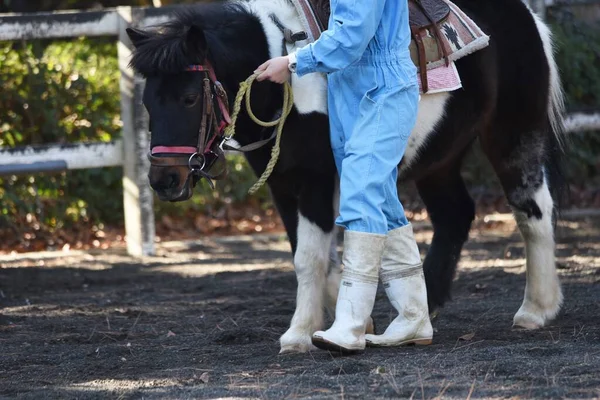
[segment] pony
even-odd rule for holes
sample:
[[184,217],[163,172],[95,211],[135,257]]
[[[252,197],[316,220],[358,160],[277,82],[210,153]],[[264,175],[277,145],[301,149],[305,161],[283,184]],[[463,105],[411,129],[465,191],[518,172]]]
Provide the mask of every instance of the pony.
[[[473,143],[478,141],[498,177],[526,246],[526,280],[524,299],[513,320],[514,326],[529,329],[541,328],[556,316],[563,300],[555,264],[554,224],[564,183],[561,173],[561,155],[564,151],[563,95],[549,27],[520,0],[458,0],[454,2],[491,37],[489,46],[456,61],[463,87],[459,90],[421,96],[418,118],[399,169],[399,181],[414,181],[430,217],[434,233],[424,264],[430,310],[441,307],[450,299],[451,287],[462,249],[475,216],[475,205],[460,174],[462,159]],[[131,67],[145,78],[143,101],[149,115],[151,154],[149,183],[162,201],[188,200],[199,177],[216,178],[210,172],[221,157],[225,139],[217,140],[239,86],[265,60],[285,53],[283,25],[294,33],[303,29],[295,10],[287,0],[236,0],[192,6],[175,11],[172,20],[153,28],[127,29],[133,48]],[[281,139],[279,159],[266,183],[290,241],[297,282],[296,307],[288,330],[280,338],[281,353],[311,351],[311,334],[324,326],[325,310],[333,315],[341,274],[334,220],[337,214],[338,180],[329,139],[326,94],[326,75],[310,74],[302,78],[292,77],[294,106],[287,119]],[[272,129],[257,126],[243,109],[238,116],[235,137],[255,174],[263,173],[272,154]],[[255,83],[249,103],[255,115],[264,121],[278,117],[283,99],[282,86],[267,82]]]

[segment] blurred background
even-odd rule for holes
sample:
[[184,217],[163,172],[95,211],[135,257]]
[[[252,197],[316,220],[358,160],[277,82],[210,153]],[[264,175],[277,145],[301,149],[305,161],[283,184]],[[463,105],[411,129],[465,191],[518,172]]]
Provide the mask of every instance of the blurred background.
[[[121,130],[116,38],[106,37],[69,40],[25,40],[14,42],[0,42],[0,146],[11,147],[34,144],[91,141],[110,141],[119,137]],[[0,177],[0,253],[53,249],[121,246],[124,238],[121,168],[101,168],[50,174]],[[229,156],[230,172],[228,180],[218,182],[215,192],[205,186],[197,187],[195,197],[183,203],[154,202],[158,240],[180,238],[197,238],[201,235],[283,231],[265,188],[252,197],[246,194],[256,178],[241,156]],[[569,112],[600,110],[600,1],[578,1],[554,4],[546,9],[546,19],[553,29],[558,49],[557,59],[561,73]],[[600,132],[571,133],[567,170],[570,187],[570,197],[565,208],[600,208]],[[481,213],[510,211],[491,169],[475,145],[465,165],[464,174]],[[96,9],[123,5],[158,7],[199,1],[153,0],[0,0],[0,13],[52,11],[67,9]],[[426,219],[427,215],[412,184],[402,184],[400,194],[409,217],[414,220]]]

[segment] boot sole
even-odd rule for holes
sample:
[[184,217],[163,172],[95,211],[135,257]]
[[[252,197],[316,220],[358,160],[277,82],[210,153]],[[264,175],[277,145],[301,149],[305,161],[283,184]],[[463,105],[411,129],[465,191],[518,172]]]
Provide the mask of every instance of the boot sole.
[[312,337],[312,344],[316,347],[323,350],[340,353],[345,355],[349,355],[359,353],[365,349],[348,349],[341,346],[337,344],[319,337]]
[[369,341],[365,342],[367,347],[395,347],[413,345],[417,346],[424,345],[432,345],[432,338],[422,338],[420,339],[413,339],[405,340],[400,342],[386,343],[374,343]]

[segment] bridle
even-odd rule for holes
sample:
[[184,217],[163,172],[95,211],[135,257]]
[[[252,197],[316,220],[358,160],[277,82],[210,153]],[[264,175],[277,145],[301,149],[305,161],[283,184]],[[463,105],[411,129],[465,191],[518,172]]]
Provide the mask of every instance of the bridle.
[[216,174],[209,174],[210,170],[219,159],[224,159],[223,145],[230,138],[225,135],[225,128],[231,124],[227,94],[221,83],[217,79],[213,68],[209,62],[203,65],[190,65],[185,71],[204,73],[203,86],[203,100],[201,122],[196,146],[155,146],[148,152],[148,158],[152,166],[187,167],[186,185],[192,176],[206,177],[212,188],[212,180],[221,179],[226,176],[226,168]]
[[[256,118],[250,109],[250,91],[243,90],[242,86],[247,89],[256,76],[256,73],[240,84],[240,89],[236,96],[233,115],[230,116],[228,97],[224,88],[218,80],[211,64],[207,61],[204,65],[189,65],[184,71],[199,72],[204,73],[203,86],[203,100],[201,122],[196,146],[154,146],[147,155],[152,166],[179,168],[185,179],[185,186],[189,185],[191,177],[206,178],[210,186],[214,189],[213,180],[223,179],[227,174],[224,150],[247,152],[257,150],[275,139],[278,144],[281,129],[271,129],[272,133],[267,137],[242,146],[228,143],[232,138],[235,130],[235,124],[242,99],[246,93],[246,107],[250,117],[254,122],[266,129],[283,124],[293,105],[293,100],[291,96],[285,114],[283,108],[277,111],[273,120],[269,122],[262,121]],[[213,174],[209,172],[219,160],[223,164],[220,172]]]

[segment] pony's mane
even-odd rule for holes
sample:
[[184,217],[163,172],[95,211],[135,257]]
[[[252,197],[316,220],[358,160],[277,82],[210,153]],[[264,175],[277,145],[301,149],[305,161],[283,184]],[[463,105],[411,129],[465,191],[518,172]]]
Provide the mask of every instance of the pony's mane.
[[314,10],[317,16],[322,23],[326,26],[330,15],[330,0],[313,0],[312,2]]
[[[218,2],[186,7],[175,11],[171,20],[165,23],[152,27],[144,32],[149,36],[138,42],[129,65],[136,71],[146,77],[157,73],[166,74],[179,73],[192,64],[202,63],[205,57],[209,57],[210,61],[214,62],[211,56],[210,47],[214,45],[216,33],[225,34],[235,26],[252,21],[257,22],[256,17],[249,13],[242,5],[234,3],[222,3]],[[189,49],[186,43],[186,34],[192,26],[199,28],[204,32],[206,39],[209,44],[209,54],[200,54],[199,50]]]

